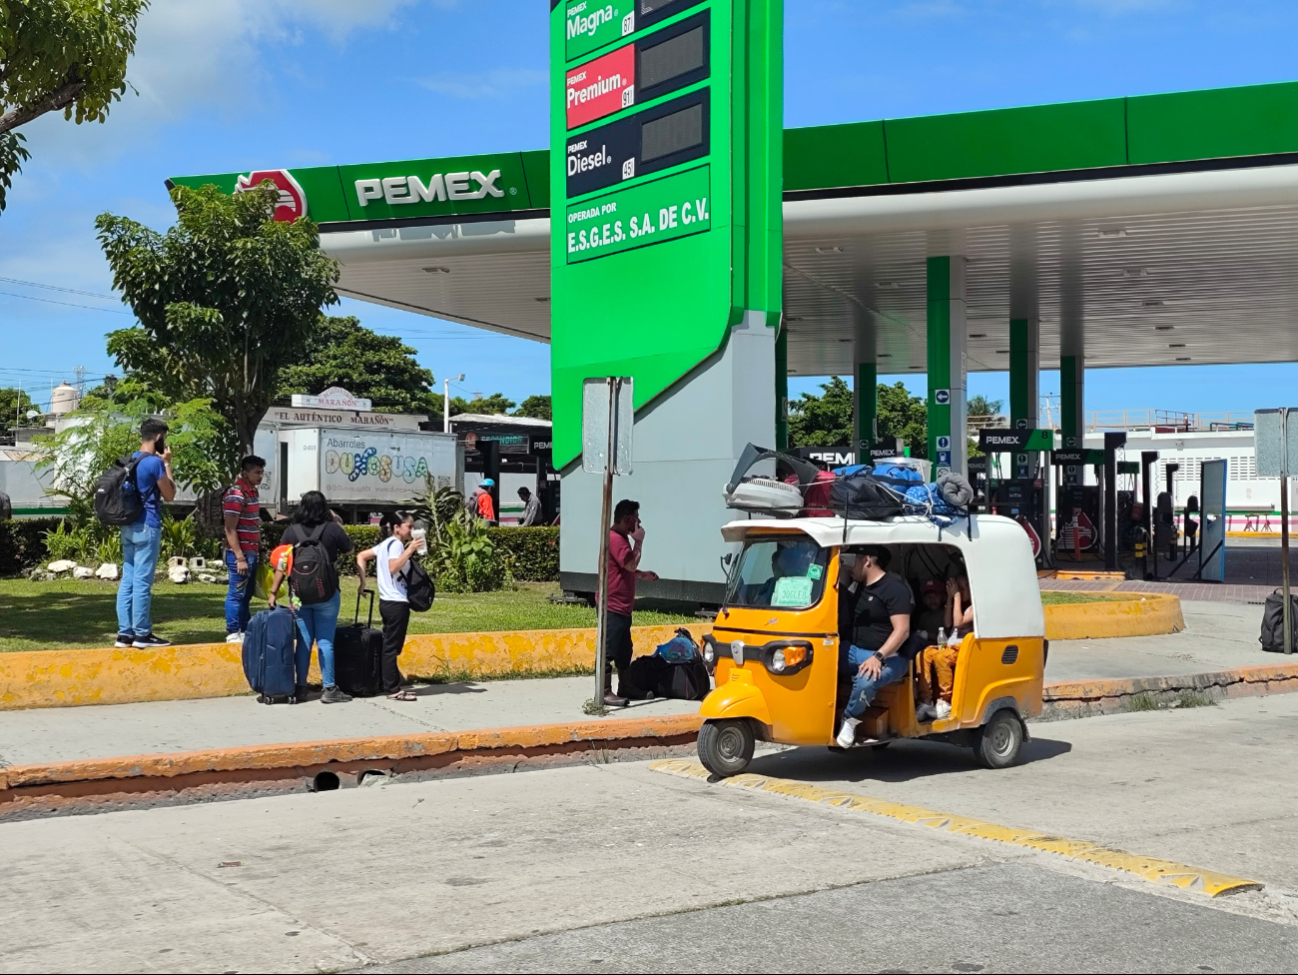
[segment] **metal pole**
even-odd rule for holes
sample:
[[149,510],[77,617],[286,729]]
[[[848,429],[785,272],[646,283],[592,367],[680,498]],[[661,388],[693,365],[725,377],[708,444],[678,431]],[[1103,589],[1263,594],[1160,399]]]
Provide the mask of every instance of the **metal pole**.
[[1280,492],[1282,525],[1281,536],[1284,654],[1293,654],[1293,625],[1290,598],[1289,525],[1287,429],[1288,408],[1281,408],[1279,413],[1281,446],[1281,469]]
[[449,378],[444,379],[444,389],[443,432],[446,433],[450,432],[449,423]]
[[605,674],[607,655],[607,596],[609,539],[614,471],[614,454],[616,447],[616,393],[621,380],[609,376],[608,383],[609,394],[608,439],[605,466],[600,529],[600,546],[599,565],[596,676],[596,691],[591,710],[597,713],[603,713],[605,708]]

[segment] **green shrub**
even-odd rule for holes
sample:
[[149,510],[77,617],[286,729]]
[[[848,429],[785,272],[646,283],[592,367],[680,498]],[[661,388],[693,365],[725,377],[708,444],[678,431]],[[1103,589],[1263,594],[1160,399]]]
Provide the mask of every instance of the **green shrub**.
[[496,545],[507,554],[514,579],[525,581],[550,582],[559,580],[559,527],[502,527],[488,529],[488,535]]
[[461,511],[448,523],[441,527],[436,538],[430,533],[428,567],[435,574],[437,587],[442,591],[459,593],[493,591],[513,586],[513,579],[507,554],[495,544],[485,523]]
[[45,533],[53,531],[64,522],[62,518],[39,518],[0,521],[0,576],[15,576],[25,570],[50,560],[45,541]]

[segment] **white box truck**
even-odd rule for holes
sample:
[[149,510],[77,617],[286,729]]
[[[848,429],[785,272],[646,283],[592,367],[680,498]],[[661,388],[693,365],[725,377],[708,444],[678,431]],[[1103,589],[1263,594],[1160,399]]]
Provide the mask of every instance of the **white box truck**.
[[456,435],[437,432],[404,432],[310,427],[306,428],[281,428],[279,435],[286,503],[292,507],[306,490],[321,490],[331,504],[360,504],[393,505],[424,495],[427,474],[432,476],[434,488],[458,485]]

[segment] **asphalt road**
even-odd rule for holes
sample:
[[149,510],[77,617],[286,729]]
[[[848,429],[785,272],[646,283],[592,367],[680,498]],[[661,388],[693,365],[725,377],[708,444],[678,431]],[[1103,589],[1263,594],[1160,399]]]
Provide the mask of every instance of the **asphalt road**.
[[366,970],[386,973],[755,972],[1291,972],[1298,961],[1298,929],[1229,914],[1023,864],[1005,863],[860,885],[810,894],[599,926],[403,962]]
[[1258,880],[1265,889],[1212,899],[1038,851],[789,797],[672,776],[639,763],[566,768],[1,824],[0,972],[305,972],[367,969],[385,971],[1298,971],[1298,772],[1298,693],[1170,712],[1140,713],[1038,725],[1020,767],[994,773],[974,766],[966,750],[911,741],[839,756],[814,748],[769,752],[753,763],[764,774],[1106,845]]

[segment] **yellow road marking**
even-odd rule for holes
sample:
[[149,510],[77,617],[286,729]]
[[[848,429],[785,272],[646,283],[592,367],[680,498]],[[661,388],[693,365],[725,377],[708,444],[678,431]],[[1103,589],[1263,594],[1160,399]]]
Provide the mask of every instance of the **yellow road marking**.
[[[1132,874],[1147,881],[1215,897],[1225,893],[1262,888],[1261,883],[1162,859],[1143,856],[1101,846],[1089,841],[1070,839],[874,798],[855,793],[751,773],[719,780],[718,784],[772,793],[858,812],[864,812],[955,834],[972,836],[1059,855],[1066,858]],[[702,765],[692,760],[668,759],[651,763],[653,770],[683,777],[707,780],[711,776]]]

